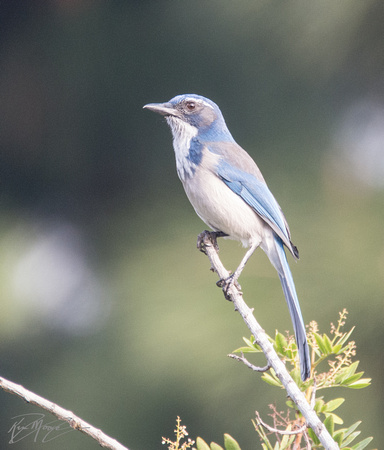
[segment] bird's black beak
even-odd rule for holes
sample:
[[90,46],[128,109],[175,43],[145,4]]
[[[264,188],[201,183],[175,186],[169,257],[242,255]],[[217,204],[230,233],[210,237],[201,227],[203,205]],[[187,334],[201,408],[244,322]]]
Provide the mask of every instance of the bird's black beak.
[[178,116],[178,112],[174,107],[172,104],[167,102],[168,103],[153,103],[147,104],[143,106],[144,109],[148,109],[155,112],[165,116],[171,115],[172,116]]

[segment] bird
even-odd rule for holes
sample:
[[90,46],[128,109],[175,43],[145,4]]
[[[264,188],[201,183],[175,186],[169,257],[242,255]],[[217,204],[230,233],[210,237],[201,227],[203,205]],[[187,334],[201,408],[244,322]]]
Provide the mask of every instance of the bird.
[[268,187],[260,170],[252,158],[234,139],[227,126],[222,113],[217,104],[201,95],[191,94],[176,95],[166,103],[147,103],[144,108],[164,116],[172,132],[177,172],[188,198],[199,217],[218,235],[241,242],[244,247],[249,247],[239,265],[230,277],[229,283],[236,282],[250,257],[259,246],[263,250],[278,273],[293,325],[299,355],[301,377],[303,381],[310,377],[311,363],[305,327],[293,279],[284,248],[285,246],[296,261],[299,257],[298,249],[291,241],[290,230],[282,210]]

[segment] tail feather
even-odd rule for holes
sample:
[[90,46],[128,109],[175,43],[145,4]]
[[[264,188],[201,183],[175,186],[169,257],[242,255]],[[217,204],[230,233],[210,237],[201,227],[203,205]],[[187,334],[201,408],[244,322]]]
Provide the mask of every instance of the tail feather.
[[305,327],[298,300],[293,279],[292,276],[281,239],[277,236],[275,236],[273,249],[270,247],[267,252],[266,252],[271,262],[278,272],[284,293],[289,309],[290,314],[294,329],[299,355],[300,361],[301,377],[304,382],[308,377],[309,379],[311,366],[309,349],[307,340]]

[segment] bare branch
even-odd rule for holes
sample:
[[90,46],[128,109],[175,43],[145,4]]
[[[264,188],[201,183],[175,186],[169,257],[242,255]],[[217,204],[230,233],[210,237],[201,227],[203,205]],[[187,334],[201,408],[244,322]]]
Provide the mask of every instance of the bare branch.
[[260,367],[256,366],[251,363],[244,357],[243,353],[241,353],[241,356],[230,354],[228,356],[240,362],[243,362],[246,366],[250,368],[254,371],[261,372],[265,372],[271,368],[271,366],[269,363],[265,366],[264,367]]
[[307,426],[305,423],[302,427],[292,431],[284,430],[280,430],[270,426],[264,422],[263,421],[260,416],[258,412],[256,410],[256,417],[259,424],[269,431],[275,433],[282,435],[296,435],[301,434],[306,430]]
[[4,378],[0,377],[0,388],[7,392],[15,395],[27,402],[35,405],[47,411],[59,419],[68,423],[73,429],[78,430],[91,437],[98,442],[101,447],[113,450],[128,450],[128,449],[112,438],[103,433],[101,430],[94,427],[77,416],[72,412],[63,408],[56,404],[26,389],[20,385],[12,382]]
[[[292,400],[305,418],[307,426],[312,429],[326,450],[338,450],[339,447],[308,403],[304,395],[295,383],[276,353],[266,334],[254,317],[251,309],[247,306],[242,297],[242,294],[236,286],[232,284],[223,286],[224,296],[233,302],[235,310],[239,312],[255,339],[256,343],[260,346],[266,357],[268,362],[274,370],[276,375],[284,386],[288,395]],[[218,255],[216,237],[215,233],[205,231],[199,235],[198,240],[199,248],[208,256],[212,268],[218,275],[220,280],[226,280],[230,274],[223,265]]]

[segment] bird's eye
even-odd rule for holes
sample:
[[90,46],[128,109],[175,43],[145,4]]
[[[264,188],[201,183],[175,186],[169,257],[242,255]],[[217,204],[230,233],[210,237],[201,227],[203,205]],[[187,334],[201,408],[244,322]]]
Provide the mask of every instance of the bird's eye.
[[193,111],[194,110],[196,106],[195,102],[191,101],[187,101],[189,102],[186,102],[186,106],[189,111]]

